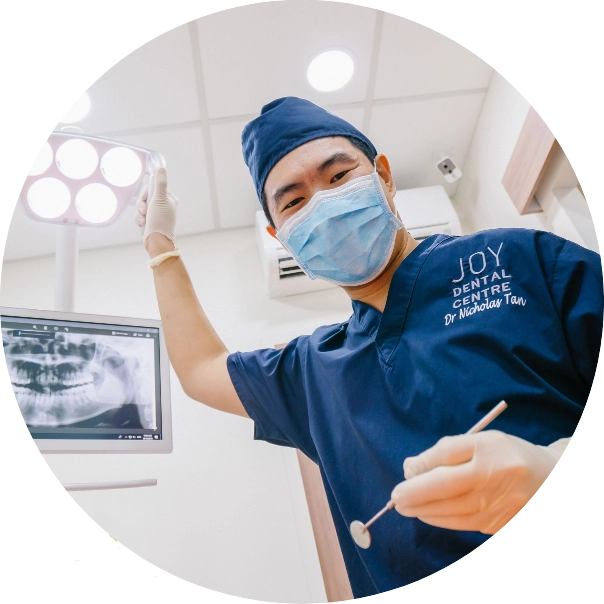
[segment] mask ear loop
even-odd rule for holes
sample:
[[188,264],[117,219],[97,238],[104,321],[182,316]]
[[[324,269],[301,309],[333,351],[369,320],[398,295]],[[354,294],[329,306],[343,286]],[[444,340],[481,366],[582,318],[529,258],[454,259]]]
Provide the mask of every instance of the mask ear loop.
[[[393,212],[388,203],[385,194],[382,189],[382,194],[386,202],[387,207],[390,212],[400,224],[399,229],[404,228],[404,224],[395,203],[395,211]],[[374,170],[373,174],[377,175],[378,180],[377,185],[381,187],[380,175],[377,171],[377,163],[374,158],[373,162],[374,164]]]

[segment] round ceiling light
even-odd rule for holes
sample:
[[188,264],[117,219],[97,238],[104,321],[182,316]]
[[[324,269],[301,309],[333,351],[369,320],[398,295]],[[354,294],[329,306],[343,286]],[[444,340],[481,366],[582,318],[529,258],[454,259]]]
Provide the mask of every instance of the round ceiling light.
[[334,91],[341,88],[348,83],[352,76],[354,71],[354,64],[352,58],[345,52],[338,50],[330,50],[322,53],[312,60],[308,68],[307,73],[307,77],[310,84],[316,89],[320,91],[327,92]]
[[29,189],[27,195],[27,204],[34,213],[42,218],[50,219],[59,217],[69,208],[71,197],[68,187],[63,182],[56,178],[43,178],[34,182]]

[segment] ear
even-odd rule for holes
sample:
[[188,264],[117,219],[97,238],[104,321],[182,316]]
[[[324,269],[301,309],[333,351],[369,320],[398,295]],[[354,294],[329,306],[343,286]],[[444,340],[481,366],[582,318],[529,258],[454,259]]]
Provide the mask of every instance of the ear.
[[266,231],[267,231],[269,235],[276,239],[277,239],[276,235],[276,231],[275,228],[269,225],[266,226]]
[[384,154],[378,154],[375,159],[376,167],[378,173],[384,182],[388,191],[393,195],[396,193],[396,185],[393,178],[389,162],[387,158]]

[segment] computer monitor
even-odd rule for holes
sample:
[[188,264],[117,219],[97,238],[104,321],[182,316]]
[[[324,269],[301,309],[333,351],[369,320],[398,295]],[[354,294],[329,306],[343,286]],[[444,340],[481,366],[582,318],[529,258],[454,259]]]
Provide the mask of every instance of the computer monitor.
[[42,453],[168,453],[172,451],[169,363],[160,321],[84,314],[0,307],[1,328],[4,352],[15,397],[30,432]]

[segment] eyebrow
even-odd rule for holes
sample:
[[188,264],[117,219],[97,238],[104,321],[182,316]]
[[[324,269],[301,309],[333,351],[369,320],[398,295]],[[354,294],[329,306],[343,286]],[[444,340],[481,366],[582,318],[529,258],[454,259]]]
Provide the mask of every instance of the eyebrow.
[[300,188],[303,185],[300,183],[292,183],[281,187],[276,190],[273,195],[272,198],[274,205],[277,205],[285,195],[293,190]]
[[[355,158],[347,153],[343,152],[337,152],[321,164],[317,169],[317,173],[321,175],[334,164],[355,161]],[[272,196],[272,201],[276,206],[286,194],[301,187],[303,183],[291,183],[277,189]]]
[[333,165],[337,163],[351,162],[356,161],[354,157],[345,152],[337,152],[329,158],[318,167],[317,172],[321,175],[329,168]]

